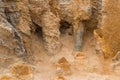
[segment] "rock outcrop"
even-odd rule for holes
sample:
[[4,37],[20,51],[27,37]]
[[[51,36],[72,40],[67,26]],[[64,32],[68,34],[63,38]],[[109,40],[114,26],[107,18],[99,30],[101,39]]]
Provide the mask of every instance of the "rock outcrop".
[[[60,49],[60,33],[59,29],[60,25],[60,21],[65,21],[71,24],[72,24],[74,33],[73,33],[75,37],[75,50],[79,51],[81,49],[82,43],[83,34],[84,30],[84,26],[82,25],[82,21],[85,20],[89,19],[89,18],[91,14],[91,9],[90,0],[84,0],[86,1],[78,0],[70,0],[66,1],[60,0],[37,1],[33,1],[31,0],[31,5],[34,5],[34,7],[30,8],[31,14],[32,12],[33,19],[32,19],[34,23],[38,25],[43,28],[43,37],[45,42],[45,46],[47,50],[49,53],[53,53]],[[45,18],[46,15],[46,18],[45,21],[43,18],[42,20],[43,16]],[[48,22],[46,19],[48,19],[50,18],[52,20],[48,20]],[[45,2],[45,6],[44,4]],[[39,15],[38,13],[39,11]],[[39,16],[39,20],[38,18]],[[56,29],[56,33],[55,31]],[[44,21],[46,22],[43,22]]]
[[[119,7],[120,1],[118,0],[62,0],[0,0],[0,80],[35,80],[39,80],[45,78],[44,80],[47,80],[46,76],[53,80],[80,80],[80,73],[84,76],[89,75],[85,80],[91,79],[92,80],[93,76],[93,72],[102,74],[103,73],[109,74],[111,70],[111,75],[115,73],[115,74],[119,75],[120,61],[120,26],[119,22],[120,20],[120,5]],[[100,77],[101,80],[109,79],[105,76]],[[98,77],[95,77],[95,80],[97,80]],[[113,80],[118,80],[116,79],[110,78]],[[68,38],[70,40],[64,40]],[[71,54],[75,52],[77,54]],[[112,69],[110,68],[112,64]]]
[[119,16],[120,10],[119,12],[120,5],[119,7],[120,1],[111,1],[105,0],[107,1],[103,1],[102,17],[100,18],[102,18],[99,26],[99,30],[98,28],[95,32],[95,36],[97,37],[98,43],[99,43],[101,47],[101,51],[104,55],[105,58],[111,58],[116,55],[119,50],[120,50],[120,46],[119,45],[120,41],[118,40],[120,40],[120,36],[119,31],[120,30],[119,25],[120,25],[119,22]]

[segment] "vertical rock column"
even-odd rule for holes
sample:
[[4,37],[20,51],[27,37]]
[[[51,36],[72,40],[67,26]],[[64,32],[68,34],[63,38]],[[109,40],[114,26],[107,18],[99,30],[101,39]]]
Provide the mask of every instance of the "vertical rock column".
[[83,40],[84,28],[83,23],[81,22],[79,22],[78,27],[77,31],[76,29],[75,38],[75,45],[74,50],[77,51],[81,51]]
[[60,43],[60,39],[59,24],[59,20],[60,22],[59,18],[58,18],[52,13],[48,11],[49,12],[45,12],[42,16],[42,20],[43,32],[43,37],[45,42],[44,46],[45,44],[45,49],[47,50],[49,54],[52,54],[57,53],[55,52],[59,50],[61,45]]

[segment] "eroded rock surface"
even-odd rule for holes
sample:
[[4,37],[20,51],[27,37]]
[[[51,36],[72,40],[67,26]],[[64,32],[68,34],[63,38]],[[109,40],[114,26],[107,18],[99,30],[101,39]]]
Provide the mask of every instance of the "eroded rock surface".
[[120,69],[120,38],[119,18],[120,10],[119,12],[120,6],[119,7],[120,1],[116,0],[59,0],[0,0],[0,80],[81,80],[119,80],[120,78],[118,77]]

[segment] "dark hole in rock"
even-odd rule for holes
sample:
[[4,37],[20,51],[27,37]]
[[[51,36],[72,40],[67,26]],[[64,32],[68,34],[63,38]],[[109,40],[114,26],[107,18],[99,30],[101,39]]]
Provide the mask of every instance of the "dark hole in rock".
[[39,38],[43,38],[43,34],[42,27],[38,27],[35,29],[35,33]]
[[67,35],[72,35],[73,33],[73,28],[71,23],[69,23],[66,21],[61,20],[60,23],[60,28],[59,29],[62,35],[69,34]]
[[35,23],[33,23],[35,27],[34,34],[41,40],[43,40],[43,32],[42,27],[38,25]]

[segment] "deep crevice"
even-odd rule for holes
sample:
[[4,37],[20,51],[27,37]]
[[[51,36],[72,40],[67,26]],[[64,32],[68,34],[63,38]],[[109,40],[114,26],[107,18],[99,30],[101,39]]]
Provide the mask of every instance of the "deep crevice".
[[42,27],[33,22],[33,23],[35,27],[34,34],[41,40],[43,40],[43,32]]
[[66,21],[61,20],[60,23],[60,28],[59,28],[61,35],[63,35],[67,34],[72,36],[73,34],[73,28],[71,23],[69,23]]

